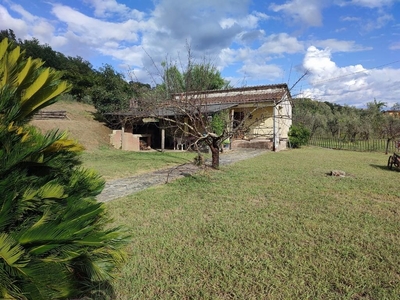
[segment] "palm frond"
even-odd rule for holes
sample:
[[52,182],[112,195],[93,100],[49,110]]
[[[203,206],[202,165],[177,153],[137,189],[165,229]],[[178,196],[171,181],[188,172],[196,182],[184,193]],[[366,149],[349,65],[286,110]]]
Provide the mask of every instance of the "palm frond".
[[18,269],[22,268],[26,265],[26,261],[22,261],[22,258],[25,252],[22,246],[18,244],[13,238],[4,232],[0,233],[0,258],[2,258],[5,264],[11,269]]

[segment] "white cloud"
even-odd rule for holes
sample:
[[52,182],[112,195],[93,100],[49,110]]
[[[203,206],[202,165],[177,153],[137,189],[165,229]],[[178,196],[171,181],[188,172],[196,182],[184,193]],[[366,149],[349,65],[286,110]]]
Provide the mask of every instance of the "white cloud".
[[263,55],[265,55],[291,53],[291,54],[301,52],[304,50],[303,44],[297,40],[297,38],[291,36],[286,33],[280,33],[278,34],[272,34],[265,38],[262,45],[259,50]]
[[313,41],[312,44],[318,47],[323,48],[328,48],[333,52],[354,52],[361,51],[372,50],[372,47],[362,47],[364,46],[358,44],[354,41],[350,41],[333,39],[327,39],[325,40]]
[[256,21],[243,20],[247,15],[247,1],[229,1],[225,0],[216,2],[211,0],[202,1],[196,0],[197,1],[163,0],[156,7],[152,14],[152,19],[157,26],[158,30],[152,34],[157,35],[158,44],[168,43],[164,39],[175,40],[175,43],[182,44],[189,39],[193,50],[203,51],[208,48],[211,51],[218,51],[229,46],[242,29],[240,23],[245,21],[247,27]]
[[137,30],[144,27],[144,24],[133,20],[129,20],[119,23],[103,21],[89,17],[67,6],[59,5],[54,6],[52,11],[57,18],[68,26],[68,30],[72,31],[76,36],[80,36],[82,39],[87,41],[92,45],[100,45],[109,40],[126,41],[134,42],[138,40]]
[[1,23],[6,24],[7,24],[7,28],[3,28],[6,29],[11,28],[17,36],[17,37],[24,38],[28,37],[29,25],[25,21],[20,19],[14,18],[11,16],[6,8],[0,5],[0,19]]
[[37,20],[38,18],[33,15],[25,10],[21,5],[13,4],[10,7],[12,10],[20,14],[23,18],[25,20],[28,22],[33,22]]
[[343,21],[353,22],[355,21],[359,21],[363,20],[359,17],[354,17],[349,16],[345,17],[341,17],[340,20]]
[[335,62],[331,60],[331,53],[329,49],[324,49],[320,50],[313,46],[308,48],[303,61],[303,68],[309,71],[308,79],[309,87],[303,90],[301,96],[313,98],[319,100],[333,102],[355,106],[362,107],[368,102],[371,102],[375,98],[380,101],[386,102],[390,105],[398,101],[397,96],[400,92],[400,70],[388,68],[378,69],[365,69],[361,64],[342,67],[338,67]]
[[274,80],[278,78],[281,78],[284,72],[283,71],[279,66],[272,64],[259,63],[252,61],[254,62],[246,63],[239,69],[239,73],[243,75],[245,77],[250,79],[259,81],[266,80]]
[[370,8],[378,8],[392,5],[396,0],[354,0],[345,3]]
[[144,20],[145,14],[135,9],[131,9],[124,4],[120,4],[115,0],[83,0],[88,4],[95,8],[94,13],[95,17],[109,17],[117,15],[126,18],[132,18],[138,20]]
[[43,18],[37,17],[26,11],[23,7],[19,5],[11,4],[10,9],[20,15],[22,15],[20,19],[11,16],[6,8],[0,5],[0,22],[7,25],[7,29],[12,29],[17,37],[23,40],[28,39],[36,38],[43,44],[48,44],[54,46],[54,47],[62,45],[65,43],[65,38],[54,36],[55,28],[52,22]]
[[394,20],[392,15],[391,14],[381,13],[378,17],[374,19],[366,20],[362,26],[363,30],[366,31],[371,31],[377,29],[379,29],[387,25],[390,21]]
[[282,5],[274,4],[270,4],[270,9],[276,12],[283,12],[293,23],[308,27],[313,26],[322,26],[322,10],[326,5],[326,0],[291,0]]

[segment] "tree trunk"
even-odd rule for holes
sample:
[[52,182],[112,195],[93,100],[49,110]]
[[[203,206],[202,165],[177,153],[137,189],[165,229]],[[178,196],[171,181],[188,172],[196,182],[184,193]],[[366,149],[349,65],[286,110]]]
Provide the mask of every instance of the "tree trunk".
[[389,142],[390,144],[391,138],[388,138],[387,140],[385,154],[388,154]]
[[220,153],[219,149],[218,140],[213,140],[212,144],[210,146],[209,144],[212,155],[212,160],[211,167],[215,169],[219,169],[219,153]]

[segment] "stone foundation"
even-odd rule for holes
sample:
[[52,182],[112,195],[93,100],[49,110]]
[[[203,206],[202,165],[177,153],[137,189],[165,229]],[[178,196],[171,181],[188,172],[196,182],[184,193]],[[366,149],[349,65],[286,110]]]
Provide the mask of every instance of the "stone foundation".
[[[250,140],[246,140],[236,139],[238,140],[233,140],[231,144],[231,148],[232,150],[237,149],[249,148],[254,149],[264,149],[273,150],[273,142],[270,140],[264,140],[258,139]],[[279,145],[277,151],[284,150],[287,148],[287,141],[288,140],[285,139],[281,140]]]

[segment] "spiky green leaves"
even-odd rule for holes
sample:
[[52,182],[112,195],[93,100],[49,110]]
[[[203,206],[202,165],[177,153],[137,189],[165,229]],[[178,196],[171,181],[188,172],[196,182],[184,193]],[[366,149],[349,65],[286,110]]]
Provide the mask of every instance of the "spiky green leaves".
[[43,62],[39,59],[25,59],[19,47],[10,50],[11,44],[4,38],[0,44],[0,96],[1,94],[0,115],[3,118],[7,116],[7,122],[15,121],[17,122],[28,121],[31,116],[43,107],[47,106],[55,101],[57,96],[71,89],[71,85],[66,82],[61,80],[62,73],[53,69],[47,68],[42,68]]
[[70,88],[66,82],[60,80],[62,74],[52,69],[43,69],[41,60],[25,59],[17,46],[12,50],[6,39],[0,43],[0,247],[0,299],[63,299],[75,296],[82,296],[100,287],[107,287],[107,282],[112,276],[113,268],[124,259],[120,249],[126,239],[119,229],[110,227],[104,204],[97,202],[94,197],[101,192],[105,182],[95,173],[81,168],[78,154],[83,148],[73,141],[69,140],[65,134],[53,131],[44,135],[26,123],[37,110],[54,102],[57,96]]

